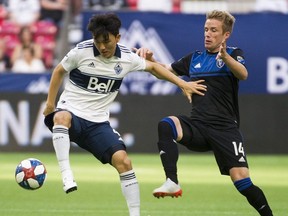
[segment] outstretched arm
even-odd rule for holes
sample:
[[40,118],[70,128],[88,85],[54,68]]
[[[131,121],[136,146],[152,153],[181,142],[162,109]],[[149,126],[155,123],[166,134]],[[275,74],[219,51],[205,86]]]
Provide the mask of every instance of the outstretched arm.
[[155,76],[159,79],[167,80],[176,85],[182,90],[183,94],[187,97],[189,102],[191,103],[192,101],[192,94],[195,93],[199,95],[204,95],[203,91],[205,92],[207,87],[205,85],[201,84],[205,80],[200,80],[196,82],[187,82],[177,76],[169,71],[161,65],[157,63],[149,61],[146,60],[146,68],[145,70],[149,72]]
[[57,95],[63,81],[66,72],[62,65],[60,64],[59,63],[53,71],[52,76],[53,77],[51,77],[49,89],[46,104],[46,106],[43,112],[44,116],[45,116],[51,113],[55,110],[55,103]]
[[172,68],[170,64],[164,64],[156,61],[153,56],[153,52],[149,49],[144,47],[142,47],[138,49],[136,48],[132,48],[132,51],[136,53],[138,55],[144,58],[145,59],[159,64],[168,70],[176,75],[177,75],[175,71]]
[[136,48],[131,49],[138,55],[146,59],[147,67],[147,71],[151,72],[153,75],[160,79],[164,79],[169,81],[175,84],[182,89],[183,93],[188,99],[191,104],[192,100],[191,96],[193,93],[199,95],[204,96],[204,92],[207,91],[207,86],[202,84],[205,80],[202,80],[187,82],[181,79],[177,76],[177,74],[172,68],[170,64],[164,64],[157,62],[156,61],[153,57],[153,52],[147,48],[142,47],[138,49]]

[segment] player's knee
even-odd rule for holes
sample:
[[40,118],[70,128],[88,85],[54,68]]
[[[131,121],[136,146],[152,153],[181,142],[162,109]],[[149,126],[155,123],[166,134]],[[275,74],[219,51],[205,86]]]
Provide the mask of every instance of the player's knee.
[[123,167],[126,168],[124,169],[128,171],[128,169],[129,171],[132,167],[131,163],[132,164],[130,159],[127,157],[129,156],[125,157],[122,161]]
[[112,164],[120,174],[121,173],[128,171],[132,169],[132,165],[131,161],[128,157],[126,153],[127,152],[121,151],[117,151],[112,157]]
[[71,125],[71,120],[72,118],[71,113],[70,113],[67,111],[61,111],[56,113],[55,112],[54,119],[54,125],[63,125],[67,127],[70,127]]
[[178,136],[177,130],[174,122],[171,118],[167,117],[163,118],[158,124],[158,133],[161,137],[161,135],[168,136],[166,137],[172,136],[174,140],[176,140]]
[[115,167],[119,173],[127,172],[128,171],[132,169],[131,161],[127,156],[126,158],[118,162],[116,167]]
[[241,179],[248,178],[249,176],[249,169],[246,167],[234,167],[229,170],[229,174],[233,182],[234,182]]

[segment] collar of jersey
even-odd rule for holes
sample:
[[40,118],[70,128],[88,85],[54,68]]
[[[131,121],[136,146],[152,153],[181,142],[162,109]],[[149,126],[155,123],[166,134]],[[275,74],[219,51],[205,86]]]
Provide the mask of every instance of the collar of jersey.
[[[116,49],[114,55],[115,56],[121,58],[121,52],[119,47],[117,43],[116,45]],[[93,43],[93,49],[94,55],[95,57],[100,55],[99,51],[97,49]]]
[[215,55],[219,53],[220,52],[209,52],[207,49],[206,52],[208,55]]

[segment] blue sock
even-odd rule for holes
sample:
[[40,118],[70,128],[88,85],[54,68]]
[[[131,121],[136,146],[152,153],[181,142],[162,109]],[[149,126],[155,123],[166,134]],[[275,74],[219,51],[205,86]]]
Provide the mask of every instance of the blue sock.
[[[179,154],[177,145],[174,141],[177,137],[176,127],[175,126],[173,121],[169,118],[164,118],[166,119],[161,120],[158,125],[158,147],[162,164],[165,172],[166,178],[170,178],[171,180],[177,184],[178,184],[177,171],[177,163]],[[172,122],[168,121],[170,119]]]
[[234,182],[234,184],[238,191],[240,192],[248,188],[253,184],[250,178],[248,177],[249,178],[245,178]]
[[246,197],[250,205],[254,207],[259,213],[262,216],[273,216],[273,215],[272,211],[262,190],[258,187],[254,185],[249,177],[234,182],[234,184],[237,189],[242,195]]

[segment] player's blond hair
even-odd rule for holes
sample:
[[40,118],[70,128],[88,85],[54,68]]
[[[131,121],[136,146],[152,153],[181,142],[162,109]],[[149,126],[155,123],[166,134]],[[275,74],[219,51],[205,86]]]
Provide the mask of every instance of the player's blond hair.
[[215,19],[220,21],[223,22],[223,32],[228,32],[232,33],[235,21],[236,21],[235,17],[228,12],[226,11],[214,10],[212,11],[207,13],[206,16],[206,20],[209,19]]

